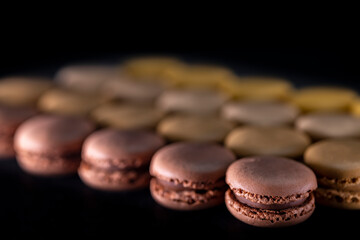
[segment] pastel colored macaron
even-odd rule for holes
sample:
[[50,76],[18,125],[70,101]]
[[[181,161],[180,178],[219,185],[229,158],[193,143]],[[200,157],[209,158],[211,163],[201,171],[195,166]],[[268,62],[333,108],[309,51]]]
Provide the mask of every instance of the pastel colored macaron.
[[220,93],[214,91],[206,90],[200,90],[178,89],[173,89],[166,91],[160,95],[157,101],[157,107],[162,110],[166,112],[175,113],[203,114],[216,114],[222,105],[227,100],[226,96]]
[[310,114],[299,117],[296,122],[296,128],[300,130],[305,132],[315,140],[323,139],[328,138],[339,138],[360,137],[360,118],[355,117],[351,115],[343,113],[310,113]]
[[235,75],[230,69],[222,66],[206,64],[191,64],[178,68],[170,69],[165,72],[165,77],[171,81],[173,85],[180,88],[193,89],[217,89],[218,84],[225,79],[231,78]]
[[218,205],[224,202],[224,194],[227,188],[224,179],[227,167],[235,160],[235,156],[227,149],[219,145],[208,143],[175,143],[162,148],[154,155],[150,165],[150,173],[153,177],[150,184],[150,188],[151,194],[156,202],[165,207],[176,210],[196,210],[208,208]]
[[222,142],[234,126],[233,124],[225,120],[219,118],[215,116],[193,115],[174,115],[166,117],[158,124],[157,129],[158,133],[163,136],[167,139],[171,141],[195,141]]
[[86,115],[97,106],[106,101],[106,97],[94,94],[82,93],[67,89],[54,88],[45,92],[40,98],[38,103],[38,107],[41,111],[51,113],[69,115]]
[[26,107],[13,107],[2,105],[0,103],[0,158],[9,158],[15,156],[15,152],[13,146],[14,135],[16,130],[20,124],[30,117],[36,115],[36,110],[32,108]]
[[123,69],[125,74],[131,77],[141,80],[149,80],[162,82],[166,84],[169,83],[171,86],[171,83],[163,80],[169,81],[170,79],[165,77],[167,71],[177,71],[178,68],[182,68],[185,64],[177,58],[164,56],[145,56],[141,57],[133,58],[128,60],[123,63]]
[[317,187],[317,183],[315,175],[312,170],[303,164],[291,159],[275,157],[261,156],[241,159],[231,164],[226,173],[226,181],[230,188],[225,195],[225,202],[228,209],[232,215],[241,221],[248,224],[260,227],[283,227],[298,224],[308,219],[314,211],[315,207],[315,200],[313,192]]
[[298,130],[283,126],[279,127],[271,127],[249,126],[245,126],[236,128],[230,132],[226,138],[225,143],[226,146],[240,156],[265,155],[270,155],[288,157],[301,157],[306,148],[310,143],[310,138],[304,133]]
[[94,125],[87,120],[77,117],[70,117],[50,115],[40,115],[30,118],[21,124],[16,131],[14,139],[14,146],[18,163],[23,170],[29,173],[37,175],[50,176],[69,174],[76,172],[81,160],[81,150],[83,141],[94,129]]
[[56,73],[55,78],[57,82],[60,86],[82,92],[97,92],[103,83],[109,79],[121,73],[116,67],[111,65],[93,64],[83,64],[81,65],[72,65],[66,66],[62,68]]
[[235,99],[258,100],[283,100],[288,98],[293,89],[292,84],[288,81],[284,79],[280,78],[261,76],[246,76],[242,77],[227,78],[220,82],[219,83],[219,88],[231,97]]
[[125,103],[106,103],[101,105],[92,111],[91,116],[99,125],[104,126],[111,127],[119,129],[154,129],[160,120],[163,118],[164,114],[163,112],[151,106],[145,105]]
[[164,88],[162,84],[154,82],[139,81],[135,81],[129,78],[123,77],[119,77],[108,80],[104,83],[100,91],[104,94],[112,97],[118,99],[129,102],[149,103],[154,102],[157,97],[163,92]]
[[323,140],[312,145],[307,149],[304,155],[304,162],[311,167],[316,173],[319,186],[315,194],[317,203],[333,207],[345,209],[360,209],[360,140],[352,139],[330,139],[326,140]]
[[4,78],[0,80],[0,102],[7,105],[18,106],[35,106],[40,96],[48,89],[54,84],[49,79],[42,77],[31,77],[19,76],[10,77]]
[[131,190],[141,188],[148,186],[150,178],[148,168],[152,155],[161,147],[165,144],[164,140],[159,136],[152,132],[137,130],[126,130],[104,129],[93,133],[86,140],[82,152],[82,161],[78,171],[79,175],[83,182],[89,186],[100,190],[119,191]]
[[349,108],[351,103],[356,96],[356,93],[352,90],[346,88],[334,87],[322,87],[319,86],[315,87],[309,87],[301,89],[294,93],[291,98],[291,102],[296,105],[305,112],[318,111],[347,111]]
[[231,102],[227,103],[222,107],[221,112],[222,117],[226,119],[240,124],[249,125],[268,126],[272,126],[289,125],[293,123],[300,111],[294,106],[282,102],[270,101],[238,101],[236,102]]

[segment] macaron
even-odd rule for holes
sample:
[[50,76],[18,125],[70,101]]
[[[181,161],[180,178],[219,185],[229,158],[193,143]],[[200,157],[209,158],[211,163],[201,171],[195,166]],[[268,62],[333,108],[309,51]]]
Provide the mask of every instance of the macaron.
[[150,103],[154,102],[157,97],[163,92],[164,88],[162,84],[155,82],[135,81],[129,78],[123,77],[118,77],[109,80],[104,83],[100,91],[104,94],[112,97],[118,99],[129,102]]
[[148,186],[150,178],[148,167],[151,159],[156,150],[157,150],[165,144],[163,138],[149,131],[135,130],[126,130],[104,129],[93,133],[85,140],[82,152],[82,161],[78,171],[80,177],[85,184],[96,189],[112,191],[122,191],[142,188]]
[[28,107],[12,107],[0,104],[0,159],[5,158],[10,158],[15,157],[15,152],[13,146],[14,134],[19,125],[27,119],[36,114],[36,110],[32,108]]
[[165,72],[165,77],[171,81],[173,85],[180,88],[193,89],[211,89],[215,90],[220,82],[221,82],[225,79],[234,77],[234,73],[228,68],[221,66],[217,65],[203,64],[190,64],[180,68],[176,68],[170,69]]
[[31,118],[22,123],[15,132],[14,145],[17,160],[20,167],[25,171],[31,174],[46,176],[52,176],[76,173],[78,167],[81,159],[81,152],[82,144],[85,139],[94,129],[94,125],[89,121],[79,117],[71,117],[51,115],[40,115]]
[[[165,71],[172,71],[176,69],[181,68],[185,65],[183,62],[176,58],[167,56],[145,56],[141,57],[133,58],[128,60],[123,63],[123,69],[125,74],[131,77],[141,80],[147,80],[158,81],[166,83],[167,82],[163,80],[171,80],[165,77]],[[168,82],[170,85],[172,83]]]
[[360,140],[354,139],[330,139],[320,141],[310,146],[306,151],[304,155],[304,162],[314,170],[317,176],[319,187],[315,193],[316,201],[321,204],[342,209],[360,209]]
[[68,115],[87,115],[96,107],[102,103],[106,101],[106,97],[95,94],[86,93],[73,91],[73,90],[57,88],[53,88],[53,89],[46,91],[40,98],[38,102],[38,107],[41,111],[49,113]]
[[212,142],[216,142],[221,143],[234,126],[233,124],[225,120],[219,118],[215,116],[195,115],[173,115],[164,118],[158,125],[157,128],[158,133],[163,136],[170,141],[193,141]]
[[208,90],[182,89],[172,89],[164,92],[160,95],[156,103],[157,107],[162,110],[169,113],[178,113],[201,114],[216,114],[219,110],[222,105],[226,102],[227,98],[224,94],[219,93],[215,91]]
[[35,106],[40,96],[48,89],[54,84],[49,79],[42,77],[34,77],[16,76],[4,78],[0,80],[0,103],[13,106]]
[[221,110],[221,116],[225,119],[235,122],[239,124],[249,125],[266,126],[275,126],[288,125],[292,124],[298,115],[300,111],[294,106],[286,103],[275,101],[232,101],[234,102],[229,102],[224,105]]
[[335,87],[328,86],[328,87],[315,86],[301,89],[294,93],[290,99],[291,102],[296,105],[305,112],[320,111],[348,111],[351,103],[355,98],[356,94],[353,90],[345,88]]
[[107,80],[121,73],[116,67],[112,65],[90,64],[88,65],[84,64],[82,65],[72,65],[66,66],[62,68],[56,73],[55,78],[58,84],[66,88],[72,89],[76,91],[92,93],[97,92],[103,83]]
[[314,172],[309,168],[303,164],[291,159],[276,157],[260,156],[244,158],[231,164],[227,170],[226,175],[226,183],[230,186],[225,195],[225,202],[228,209],[232,215],[241,221],[250,225],[261,227],[283,227],[298,224],[306,220],[311,216],[315,209],[315,200],[313,192],[317,187],[317,182]]
[[235,99],[256,100],[283,100],[287,99],[290,94],[293,90],[292,84],[288,81],[286,79],[273,77],[261,76],[244,76],[242,77],[226,78],[218,84],[219,89],[226,93],[231,97]]
[[92,119],[100,125],[107,127],[111,127],[119,129],[154,129],[160,120],[163,118],[164,114],[163,112],[151,106],[145,105],[126,103],[117,103],[106,103],[101,105],[92,111],[91,114]]
[[299,117],[296,122],[296,128],[300,130],[305,132],[315,140],[330,138],[341,138],[360,137],[360,118],[355,117],[351,115],[343,113],[330,113],[318,112],[316,113],[312,113],[305,115]]
[[275,127],[246,126],[236,128],[230,132],[226,138],[225,143],[226,146],[240,156],[265,155],[270,155],[286,157],[301,157],[306,148],[310,143],[310,138],[304,133],[298,130],[283,126]]
[[167,208],[178,210],[197,210],[209,208],[220,204],[224,202],[224,194],[227,188],[224,180],[227,167],[235,160],[235,156],[228,150],[220,145],[208,143],[186,143],[184,142],[171,144],[162,148],[156,152],[152,159],[150,166],[150,173],[153,177],[150,183],[150,187],[151,195],[157,203]]

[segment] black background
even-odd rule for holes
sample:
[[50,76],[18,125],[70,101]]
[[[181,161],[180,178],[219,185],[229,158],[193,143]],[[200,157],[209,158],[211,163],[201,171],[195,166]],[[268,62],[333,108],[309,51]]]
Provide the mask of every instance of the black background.
[[[144,237],[155,236],[163,238],[200,237],[205,239],[218,236],[232,239],[261,235],[287,237],[297,235],[309,235],[315,232],[333,234],[346,231],[353,231],[358,228],[358,211],[339,210],[318,206],[313,216],[307,221],[297,226],[284,229],[263,229],[252,227],[238,221],[229,214],[224,205],[212,209],[196,212],[178,212],[165,209],[155,203],[147,190],[124,193],[105,193],[90,189],[82,184],[77,176],[58,178],[41,178],[30,176],[19,169],[14,159],[0,160],[0,210],[1,228],[4,234],[8,233],[16,237],[28,237],[33,236],[42,238],[78,235],[84,237],[111,235],[117,238]],[[84,61],[99,62],[115,62],[130,56],[145,54],[157,54],[174,55],[190,61],[203,61],[228,65],[240,74],[268,74],[287,77],[298,87],[319,84],[329,84],[350,87],[359,91],[359,51],[356,43],[343,42],[315,41],[308,44],[282,43],[272,44],[262,39],[255,41],[227,41],[228,38],[209,42],[207,37],[197,39],[192,43],[179,41],[173,42],[166,37],[154,38],[152,34],[129,39],[125,33],[121,41],[106,36],[102,39],[89,41],[91,36],[84,36],[79,39],[72,39],[72,35],[66,35],[66,40],[54,41],[55,35],[34,38],[30,33],[22,38],[12,39],[2,43],[0,77],[15,74],[43,74],[52,75],[58,67],[71,63]]]

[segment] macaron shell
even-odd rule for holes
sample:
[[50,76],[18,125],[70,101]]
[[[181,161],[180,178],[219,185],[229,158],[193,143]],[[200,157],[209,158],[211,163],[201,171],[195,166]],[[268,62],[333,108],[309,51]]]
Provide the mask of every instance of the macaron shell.
[[[100,190],[111,191],[126,191],[135,190],[143,188],[148,187],[150,179],[150,175],[148,172],[138,173],[127,173],[118,171],[111,173],[106,171],[96,170],[97,169],[87,167],[82,163],[79,168],[78,171],[79,176],[84,183],[90,187]],[[128,180],[133,174],[137,175],[135,179]],[[136,169],[132,170],[136,172]]]
[[150,166],[150,174],[153,176],[161,179],[170,180],[181,183],[181,182],[192,183],[190,182],[214,183],[225,176],[226,169],[235,159],[235,155],[227,149],[219,145],[207,143],[176,143],[164,147],[157,151],[153,157]]
[[93,124],[86,119],[80,118],[50,115],[39,115],[29,119],[20,125],[15,134],[14,141],[14,146],[16,151],[25,151],[42,154],[60,154],[71,153],[80,151],[83,142],[86,136],[90,134],[95,128]]
[[5,78],[0,81],[0,103],[4,103],[8,105],[15,106],[32,106],[36,105],[36,103],[41,94],[48,89],[54,85],[49,79],[41,77],[22,77],[11,77]]
[[316,200],[317,204],[319,204],[331,207],[343,209],[355,210],[359,210],[360,208],[360,193],[358,192],[343,191],[334,189],[323,188],[319,187],[315,192]]
[[347,114],[339,113],[313,113],[311,114],[305,115],[298,118],[296,122],[296,128],[309,134],[313,139],[336,138],[356,137],[360,137],[360,119]]
[[306,148],[310,143],[310,138],[306,134],[288,127],[272,127],[250,126],[244,126],[232,130],[227,136],[225,140],[225,145],[230,149],[240,156],[265,155],[271,155],[287,157],[297,157],[302,155]]
[[356,94],[355,92],[349,89],[336,87],[310,87],[301,89],[294,93],[290,101],[306,112],[315,111],[344,111],[348,109]]
[[39,100],[38,105],[39,109],[45,112],[52,113],[70,115],[86,115],[93,109],[101,103],[105,101],[105,98],[97,95],[87,94],[80,93],[69,90],[61,89],[51,89],[43,94]]
[[223,106],[221,111],[222,115],[225,119],[245,124],[264,126],[276,126],[288,124],[292,123],[295,119],[299,112],[299,111],[296,107],[289,104],[273,101],[245,101],[241,102],[231,102],[227,103]]
[[182,89],[173,90],[174,89],[166,91],[161,95],[160,95],[156,103],[157,107],[167,112],[174,112],[198,114],[207,114],[216,113],[219,109],[222,104],[227,100],[227,97],[214,91],[206,90],[196,90]]
[[171,141],[189,141],[212,142],[222,142],[230,131],[235,125],[227,121],[214,116],[210,116],[180,115],[173,115],[165,118],[159,123],[157,129],[158,133],[166,138]]
[[295,225],[305,221],[311,216],[315,209],[315,199],[313,196],[303,205],[281,211],[281,212],[269,210],[262,210],[255,208],[248,207],[247,205],[239,203],[233,196],[230,189],[225,193],[225,200],[226,206],[229,211],[233,216],[241,221],[250,225],[261,227],[285,227]]
[[155,152],[157,150],[165,144],[164,139],[152,132],[139,130],[126,130],[104,129],[93,133],[85,140],[82,151],[82,156],[85,161],[101,168],[118,168],[120,169],[132,167],[138,167],[149,164],[152,156]]
[[155,127],[162,118],[164,114],[163,112],[150,106],[136,105],[132,104],[107,103],[98,107],[92,111],[91,116],[96,122],[103,126],[107,126],[119,129],[151,129]]
[[310,146],[306,151],[304,155],[304,159],[305,163],[311,167],[317,174],[331,178],[356,178],[360,177],[360,141],[355,139],[339,139],[337,140],[333,139],[331,140],[324,140],[316,143]]
[[220,195],[214,198],[209,199],[205,202],[196,202],[192,204],[189,204],[185,202],[175,201],[173,199],[164,197],[160,192],[156,190],[155,178],[150,181],[150,191],[153,198],[157,203],[167,208],[175,210],[187,211],[200,210],[210,208],[219,205],[223,203],[224,199],[223,195]]
[[241,159],[231,164],[227,170],[226,175],[226,181],[232,190],[240,189],[253,194],[264,196],[282,197],[284,198],[309,193],[317,188],[317,182],[316,177],[312,170],[303,164],[291,159],[275,157],[260,156],[258,157],[250,157]]

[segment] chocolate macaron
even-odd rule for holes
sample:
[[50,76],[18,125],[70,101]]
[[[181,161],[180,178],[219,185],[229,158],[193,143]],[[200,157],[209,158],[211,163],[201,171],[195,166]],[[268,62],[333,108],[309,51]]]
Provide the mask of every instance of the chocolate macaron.
[[47,176],[68,174],[76,172],[81,160],[81,152],[82,144],[85,139],[94,129],[94,125],[90,122],[82,118],[50,115],[40,115],[31,118],[22,123],[16,131],[14,141],[14,146],[18,163],[23,170],[32,174],[39,175],[47,175]]
[[151,158],[156,151],[166,143],[160,136],[148,131],[134,130],[103,129],[93,133],[86,140],[82,152],[82,162],[78,171],[80,177],[84,183],[91,187],[101,190],[116,191],[120,191],[136,189],[148,186],[150,178],[148,169]]
[[208,143],[175,143],[162,148],[154,155],[150,165],[150,174],[154,177],[151,181],[150,186],[151,193],[156,202],[165,207],[177,210],[196,210],[208,208],[220,204],[224,201],[224,192],[226,191],[225,174],[227,167],[235,160],[235,156],[227,149],[219,145]]
[[321,204],[333,207],[345,209],[360,209],[360,140],[354,139],[331,139],[327,140],[323,140],[312,145],[307,149],[304,155],[304,162],[311,167],[316,173],[319,186],[315,193],[316,201]]
[[13,107],[2,105],[0,103],[0,158],[9,158],[15,156],[15,152],[13,146],[14,135],[16,130],[21,123],[30,117],[36,114],[36,110],[32,108],[26,107]]
[[261,156],[255,157],[243,158],[230,165],[226,173],[226,181],[230,188],[226,193],[225,198],[226,205],[231,214],[238,219],[248,224],[261,227],[281,227],[294,225],[303,222],[311,216],[315,208],[315,200],[313,192],[317,187],[316,177],[312,170],[303,164],[291,159],[275,157]]

